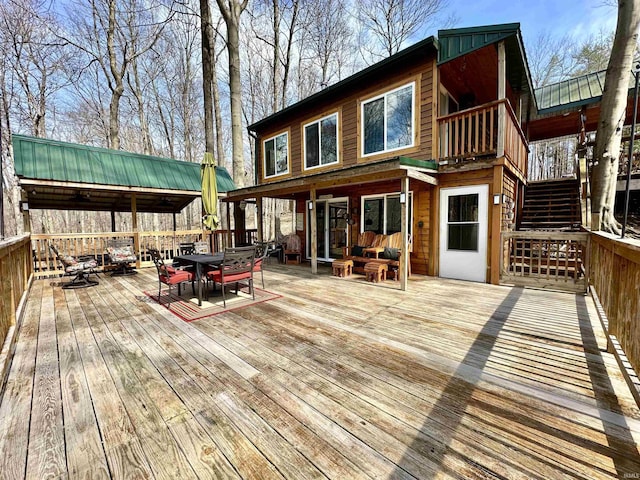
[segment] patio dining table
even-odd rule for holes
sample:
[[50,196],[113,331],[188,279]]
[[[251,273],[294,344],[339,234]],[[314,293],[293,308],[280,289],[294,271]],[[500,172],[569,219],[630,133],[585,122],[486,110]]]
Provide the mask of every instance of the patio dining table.
[[223,263],[224,255],[223,251],[211,254],[197,254],[181,255],[173,257],[173,261],[179,265],[184,266],[191,266],[195,267],[196,280],[198,284],[198,305],[202,306],[202,281],[203,275],[207,266],[218,266]]

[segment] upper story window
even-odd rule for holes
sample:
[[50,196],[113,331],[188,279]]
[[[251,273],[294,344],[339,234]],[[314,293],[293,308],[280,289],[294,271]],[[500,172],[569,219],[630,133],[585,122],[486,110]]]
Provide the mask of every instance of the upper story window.
[[288,137],[288,133],[285,132],[268,139],[263,142],[264,156],[263,154],[264,164],[264,177],[267,178],[286,174],[289,172]]
[[307,169],[338,163],[338,114],[334,113],[311,123],[304,125],[304,168]]
[[414,110],[415,82],[413,82],[363,102],[361,107],[363,155],[367,155],[400,149],[406,147],[413,146],[414,138]]

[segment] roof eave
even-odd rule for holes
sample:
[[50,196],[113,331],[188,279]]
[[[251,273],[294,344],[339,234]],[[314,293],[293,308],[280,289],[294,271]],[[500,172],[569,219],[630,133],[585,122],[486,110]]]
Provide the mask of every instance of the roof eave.
[[255,132],[265,125],[270,123],[277,119],[305,106],[318,101],[352,85],[357,84],[358,81],[372,74],[385,69],[396,62],[405,61],[410,58],[424,52],[425,49],[430,49],[437,53],[437,40],[432,35],[423,40],[402,50],[401,51],[342,80],[298,102],[283,109],[248,126],[248,130]]

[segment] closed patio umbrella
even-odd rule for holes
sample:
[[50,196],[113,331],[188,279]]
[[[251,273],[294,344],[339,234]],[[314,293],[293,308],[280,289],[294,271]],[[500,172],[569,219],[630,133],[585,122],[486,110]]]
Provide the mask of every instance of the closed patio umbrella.
[[217,212],[217,185],[215,167],[215,161],[212,153],[205,152],[201,167],[201,189],[204,214],[202,221],[205,227],[213,231],[218,227],[219,223]]

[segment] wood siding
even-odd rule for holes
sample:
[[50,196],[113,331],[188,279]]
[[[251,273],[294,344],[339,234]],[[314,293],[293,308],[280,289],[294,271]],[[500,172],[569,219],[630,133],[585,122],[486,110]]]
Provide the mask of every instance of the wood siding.
[[[361,163],[404,155],[420,159],[432,159],[433,132],[434,84],[435,58],[431,58],[407,67],[404,71],[363,82],[357,90],[345,91],[343,96],[330,103],[321,103],[306,110],[302,113],[294,113],[285,121],[273,122],[269,127],[257,132],[259,144],[257,163],[258,167],[258,182],[262,184],[287,178],[304,176],[327,170],[357,165]],[[415,116],[416,126],[416,145],[405,149],[359,158],[358,149],[360,138],[358,121],[360,106],[362,101],[412,81],[416,81],[415,92],[418,109]],[[340,162],[322,169],[303,170],[303,126],[313,120],[338,111],[339,116],[338,135]],[[285,130],[289,131],[289,174],[265,179],[263,171],[263,140]]]

